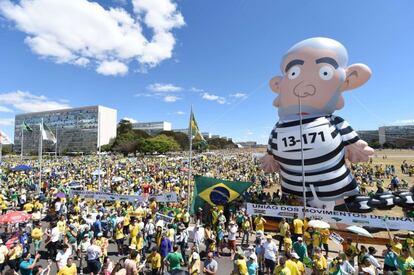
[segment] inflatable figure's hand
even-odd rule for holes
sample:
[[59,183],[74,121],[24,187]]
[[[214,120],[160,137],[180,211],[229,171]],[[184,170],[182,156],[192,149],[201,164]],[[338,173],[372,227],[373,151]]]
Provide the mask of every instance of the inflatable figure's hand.
[[366,162],[369,160],[369,156],[373,155],[375,150],[368,146],[366,142],[362,140],[358,140],[356,143],[349,145],[346,146],[345,149],[346,158],[351,162],[353,163],[362,162]]
[[260,159],[263,170],[267,173],[271,173],[279,171],[280,167],[278,162],[276,161],[272,155],[268,154],[265,155],[265,156]]

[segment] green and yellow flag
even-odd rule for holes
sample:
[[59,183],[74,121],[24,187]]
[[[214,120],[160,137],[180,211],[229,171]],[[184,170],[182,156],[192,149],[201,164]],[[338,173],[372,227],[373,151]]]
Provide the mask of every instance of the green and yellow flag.
[[197,123],[195,119],[194,113],[191,110],[189,132],[190,132],[194,141],[194,142],[198,142],[203,141],[205,142],[205,140],[200,131]]
[[193,197],[193,205],[192,210],[195,211],[200,207],[202,208],[206,202],[212,206],[224,206],[236,199],[252,185],[252,183],[248,182],[230,181],[213,178],[199,176],[195,176],[195,185]]

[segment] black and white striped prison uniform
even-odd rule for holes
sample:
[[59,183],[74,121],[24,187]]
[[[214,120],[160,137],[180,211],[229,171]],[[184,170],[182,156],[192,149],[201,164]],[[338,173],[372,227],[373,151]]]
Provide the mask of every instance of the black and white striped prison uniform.
[[[355,143],[360,139],[357,134],[345,120],[337,116],[332,115],[320,117],[302,119],[304,165],[306,193],[307,198],[313,198],[309,185],[313,185],[319,199],[325,201],[330,201],[358,194],[358,186],[351,172],[345,163],[345,146]],[[268,153],[272,154],[280,164],[281,172],[282,192],[291,194],[302,197],[303,195],[302,170],[302,164],[300,138],[300,120],[295,121],[278,122],[270,134],[268,146]]]

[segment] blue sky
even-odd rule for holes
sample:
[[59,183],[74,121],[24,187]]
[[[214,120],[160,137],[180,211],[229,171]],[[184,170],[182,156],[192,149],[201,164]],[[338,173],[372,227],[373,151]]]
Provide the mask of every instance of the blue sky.
[[128,117],[140,121],[166,120],[172,122],[174,128],[185,128],[188,123],[189,111],[192,103],[201,130],[231,137],[235,140],[256,140],[264,144],[277,118],[277,110],[271,105],[275,95],[268,87],[268,80],[279,73],[280,58],[288,48],[298,41],[311,37],[322,36],[337,39],[348,48],[350,63],[365,63],[372,69],[373,75],[369,82],[359,89],[345,93],[346,107],[338,112],[356,129],[374,129],[384,124],[414,120],[412,83],[414,58],[414,18],[412,14],[414,2],[377,0],[367,1],[352,0],[348,1],[263,1],[139,0],[93,1],[79,0],[63,1],[41,0],[12,2],[0,0],[0,129],[12,137],[14,114],[28,111],[99,104],[118,109],[118,118]]

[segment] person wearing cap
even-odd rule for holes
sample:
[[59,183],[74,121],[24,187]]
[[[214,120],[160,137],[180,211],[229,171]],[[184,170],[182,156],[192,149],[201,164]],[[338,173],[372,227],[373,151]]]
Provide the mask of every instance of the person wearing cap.
[[291,256],[290,258],[295,264],[296,262],[297,268],[298,266],[299,275],[305,275],[305,267],[303,263],[298,259],[300,259],[298,254],[294,252],[289,255]]
[[81,240],[79,245],[77,254],[79,255],[80,261],[79,269],[82,270],[83,270],[83,264],[85,256],[86,254],[87,256],[87,251],[89,247],[91,244],[88,234],[84,234],[82,240]]
[[6,245],[4,245],[3,241],[0,237],[0,273],[1,275],[3,271],[5,266],[6,260],[7,255],[9,250],[8,249]]
[[249,254],[247,264],[248,274],[251,275],[257,275],[258,273],[258,267],[257,258],[255,254],[254,253],[250,255]]
[[291,253],[289,252],[285,252],[286,261],[285,263],[286,267],[290,270],[291,275],[299,275],[299,268],[296,262],[292,259],[293,257]]
[[238,256],[234,263],[236,270],[235,274],[244,275],[248,275],[248,271],[247,264],[245,258],[245,256],[241,254],[236,255]]
[[363,258],[362,266],[361,264],[359,267],[359,274],[368,275],[374,275],[378,274],[377,271],[377,270],[372,264],[368,256],[367,256]]
[[292,247],[294,252],[298,255],[301,262],[303,262],[304,258],[304,257],[308,257],[307,247],[305,243],[304,244],[303,239],[302,237],[298,237],[296,242],[294,243]]
[[246,245],[248,244],[249,240],[249,234],[252,229],[250,220],[248,216],[244,216],[244,221],[243,219],[242,225],[241,223],[243,233],[241,242],[242,246],[245,241]]
[[189,258],[188,271],[190,275],[194,275],[202,273],[201,272],[201,261],[199,253],[197,251],[195,246],[193,246],[191,250],[192,252]]
[[23,254],[22,258],[22,262],[19,265],[19,270],[21,275],[31,275],[32,273],[32,271],[40,257],[40,254],[36,254],[35,258],[33,259],[31,259],[31,254],[27,252],[28,253]]
[[346,275],[350,275],[354,274],[356,270],[355,269],[353,265],[351,265],[347,258],[346,254],[344,252],[340,252],[339,255],[338,255],[341,261],[340,268],[341,274]]
[[278,251],[277,247],[271,235],[267,235],[266,237],[266,241],[263,245],[264,249],[265,270],[267,274],[272,274],[275,269],[276,263],[276,255]]

